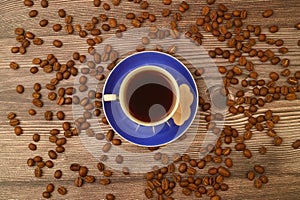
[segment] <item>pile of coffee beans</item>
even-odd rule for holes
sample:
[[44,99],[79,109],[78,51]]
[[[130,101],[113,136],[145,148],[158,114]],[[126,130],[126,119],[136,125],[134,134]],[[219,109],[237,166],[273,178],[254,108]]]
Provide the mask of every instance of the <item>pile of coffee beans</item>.
[[[95,0],[90,5],[101,9],[101,14],[94,16],[87,22],[83,24],[76,24],[77,16],[69,15],[67,11],[62,8],[57,10],[57,18],[64,18],[64,23],[53,23],[51,30],[55,32],[65,31],[66,34],[73,35],[86,39],[88,54],[93,56],[93,62],[87,60],[87,56],[79,53],[75,50],[70,59],[66,62],[59,61],[54,54],[48,54],[46,58],[38,57],[32,58],[30,72],[33,77],[39,70],[54,76],[46,83],[33,83],[31,88],[26,88],[22,85],[16,85],[16,92],[21,95],[27,90],[32,90],[32,106],[27,113],[32,116],[39,112],[43,114],[45,121],[51,121],[57,118],[61,122],[61,126],[49,129],[49,142],[56,145],[54,149],[48,151],[48,157],[35,156],[27,160],[28,167],[34,167],[33,173],[36,178],[42,177],[44,169],[56,167],[55,160],[66,150],[65,145],[69,139],[80,134],[80,130],[85,130],[88,136],[94,136],[99,140],[106,139],[107,143],[102,148],[103,152],[108,152],[112,145],[122,145],[122,140],[110,128],[106,134],[95,134],[86,120],[94,116],[99,117],[102,124],[109,126],[107,121],[102,111],[101,91],[89,90],[87,83],[87,75],[92,75],[99,81],[105,80],[104,67],[97,65],[103,62],[111,62],[106,67],[109,71],[114,68],[120,55],[111,45],[105,45],[103,55],[96,51],[95,46],[103,42],[106,36],[114,34],[119,38],[128,29],[150,26],[148,37],[142,37],[140,45],[136,47],[135,52],[144,51],[153,38],[162,39],[170,35],[173,39],[179,38],[182,33],[196,45],[203,45],[207,41],[213,39],[226,47],[217,47],[209,50],[208,55],[213,59],[224,59],[228,65],[218,66],[218,71],[223,76],[224,88],[222,94],[227,97],[228,112],[232,115],[242,115],[248,119],[244,126],[245,131],[240,133],[232,126],[226,125],[223,130],[218,129],[213,121],[218,115],[211,112],[211,104],[199,96],[199,110],[206,113],[204,117],[207,129],[220,136],[215,146],[202,150],[210,153],[200,159],[195,159],[187,154],[174,156],[170,165],[168,156],[157,153],[154,159],[161,160],[166,166],[147,173],[145,177],[146,187],[144,192],[147,199],[151,198],[172,200],[174,191],[181,191],[183,195],[199,198],[205,195],[214,200],[221,200],[222,192],[231,188],[225,181],[230,177],[234,162],[230,156],[232,151],[240,152],[247,159],[253,158],[253,152],[246,146],[246,141],[251,139],[254,131],[262,132],[269,136],[274,146],[280,146],[284,141],[284,137],[276,132],[276,124],[280,123],[280,116],[271,110],[266,110],[263,115],[258,113],[267,104],[280,100],[298,100],[300,89],[299,81],[300,77],[300,72],[288,67],[292,61],[285,56],[290,51],[285,45],[284,37],[275,39],[276,33],[282,30],[276,23],[268,27],[268,32],[264,32],[260,25],[247,24],[248,10],[232,10],[224,4],[219,4],[214,0],[207,0],[206,5],[196,8],[202,12],[195,17],[195,21],[187,27],[182,25],[184,19],[191,9],[189,3],[185,1],[175,2],[168,0],[161,0],[161,15],[155,15],[150,1],[130,0],[126,3],[139,4],[139,8],[136,12],[131,11],[125,14],[125,19],[116,19],[109,14],[111,7],[122,6],[123,1],[119,0],[104,1]],[[101,172],[101,176],[91,175],[87,166],[76,163],[70,164],[70,170],[79,174],[74,180],[74,187],[80,187],[84,184],[90,184],[97,183],[103,185],[112,184],[111,177],[114,173],[100,161],[95,167]],[[20,44],[11,48],[11,54],[25,54],[29,48],[49,42],[55,47],[60,48],[65,44],[59,37],[50,42],[40,38],[38,33],[33,33],[21,27],[15,28],[16,41]],[[245,174],[245,179],[252,181],[255,188],[259,189],[268,183],[267,169],[258,163]],[[63,105],[68,106],[73,104],[79,104],[85,109],[84,116],[75,120],[75,122],[65,120],[66,116]],[[59,195],[64,195],[68,192],[66,186],[57,186],[50,182],[42,193],[43,198],[51,198],[56,190]],[[21,122],[16,113],[10,112],[7,117],[17,136],[21,136],[23,132]],[[86,63],[87,68],[80,68],[79,88],[71,87],[64,87],[60,85],[72,76],[77,76],[79,72],[78,65]],[[34,8],[27,13],[30,18],[39,18],[39,7],[35,5],[38,1],[24,0],[24,6]],[[32,133],[32,140],[27,147],[32,151],[39,149],[40,133]],[[261,76],[256,61],[270,66],[268,77]],[[172,45],[167,50],[157,44],[156,50],[163,51],[176,56],[176,45]],[[264,18],[272,18],[275,13],[272,9],[261,11],[262,25]],[[36,24],[42,28],[50,27],[50,19],[42,19]],[[169,31],[161,30],[157,27],[158,21],[167,22]],[[62,169],[56,169],[53,175],[56,180],[65,175]],[[21,66],[12,60],[8,67],[17,71]],[[77,90],[81,92],[88,91],[88,97],[81,99],[76,95]],[[45,0],[40,0],[40,8],[47,8],[52,3]],[[206,73],[203,69],[198,69],[193,72],[196,78]],[[295,149],[300,148],[300,140],[296,139],[290,146]],[[262,155],[266,154],[267,148],[261,145],[257,151]],[[50,107],[43,106],[46,101],[52,102],[51,106],[59,107],[59,111]],[[118,155],[114,160],[119,164],[123,162],[123,155]],[[104,198],[111,200],[123,197],[116,197],[112,194],[107,194]],[[124,176],[129,174],[130,168],[124,167],[123,172]],[[41,90],[47,90],[47,98],[42,97]],[[258,44],[265,44],[271,48],[261,49]],[[273,71],[273,66],[280,66],[281,71]],[[300,31],[300,22],[292,27]],[[198,170],[207,170],[206,174],[199,175]],[[160,148],[149,148],[149,151],[155,151]],[[300,47],[300,40],[294,42]],[[107,158],[103,154],[102,161]],[[209,33],[213,37],[206,37]]]

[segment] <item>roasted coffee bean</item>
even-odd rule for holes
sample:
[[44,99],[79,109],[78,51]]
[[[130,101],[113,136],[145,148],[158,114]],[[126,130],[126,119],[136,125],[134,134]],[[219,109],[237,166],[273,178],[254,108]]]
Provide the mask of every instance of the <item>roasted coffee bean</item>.
[[53,115],[52,111],[45,111],[44,116],[45,120],[50,121],[53,119]]
[[266,153],[266,147],[262,146],[259,148],[259,152],[262,156],[263,155]]
[[27,160],[27,165],[30,167],[35,165],[35,161],[31,158],[30,158],[28,159]]
[[48,6],[48,0],[41,0],[41,5],[43,8],[47,8]]
[[252,154],[250,150],[248,149],[246,149],[243,151],[243,155],[247,158],[251,158],[252,156]]
[[108,3],[104,3],[103,5],[103,9],[107,11],[110,10],[110,5]]
[[276,136],[275,138],[274,136],[274,141],[273,141],[275,146],[280,146],[282,143],[282,138],[278,136]]
[[47,165],[44,164],[46,163],[42,161],[43,162],[39,162],[35,164],[38,166],[36,167],[43,168]]
[[70,165],[70,170],[73,171],[79,171],[80,169],[80,165],[78,163],[74,163]]
[[66,15],[66,11],[63,9],[59,9],[58,12],[58,16],[62,18],[64,18]]
[[295,149],[298,149],[300,146],[300,140],[299,139],[297,140],[292,143],[292,147]]
[[19,68],[19,64],[18,64],[15,62],[11,62],[9,66],[10,66],[11,69],[16,70]]
[[104,170],[103,173],[104,176],[108,177],[112,176],[112,171],[108,170]]
[[57,170],[54,172],[54,176],[56,179],[60,179],[62,176],[62,171],[61,170]]
[[225,177],[229,177],[231,173],[229,172],[231,171],[227,171],[229,170],[224,167],[220,166],[218,169],[218,173],[223,176]]
[[264,18],[267,18],[272,16],[273,14],[273,10],[269,9],[267,10],[265,10],[262,15]]
[[181,173],[185,173],[187,170],[187,164],[185,163],[181,163],[178,168],[178,171]]
[[[115,200],[115,196],[112,194],[106,194],[106,200]],[[118,0],[113,0],[116,1]]]
[[268,177],[264,175],[260,176],[259,178],[262,182],[263,183],[265,184],[268,183]]
[[300,22],[296,24],[295,27],[296,29],[300,30]]
[[64,112],[62,111],[58,111],[56,114],[57,118],[60,120],[64,120],[65,116]]
[[92,183],[95,182],[95,177],[90,175],[88,175],[85,177],[85,181],[88,183]]
[[45,198],[50,198],[51,196],[51,194],[49,192],[45,191],[42,193],[42,196]]
[[122,144],[122,141],[119,139],[114,139],[110,142],[112,142],[112,144],[117,146]]
[[[16,135],[18,135],[18,136],[23,134],[23,130],[20,126],[16,126],[14,129]],[[15,120],[16,119],[12,119],[11,121]]]
[[265,171],[264,167],[260,165],[255,165],[254,168],[255,171],[260,174],[263,174]]
[[28,146],[29,149],[33,151],[35,151],[37,148],[38,147],[34,144],[32,143],[31,142]]
[[127,167],[123,167],[122,169],[122,173],[125,175],[129,175],[130,173],[129,168]]
[[110,179],[100,179],[100,184],[102,185],[106,185],[110,184]]
[[52,193],[53,192],[55,188],[54,184],[50,183],[46,186],[46,191],[50,193]]
[[11,112],[7,114],[7,119],[11,120],[15,118],[16,116],[17,115],[13,112]]
[[94,0],[93,3],[95,7],[99,7],[101,4],[101,0]]
[[62,28],[63,27],[59,24],[54,24],[52,28],[53,30],[53,31],[57,32],[61,30]]
[[57,146],[61,146],[66,144],[66,138],[62,137],[64,138],[58,138],[55,143],[56,143]]
[[33,40],[33,44],[38,45],[42,45],[44,41],[40,38],[36,38],[34,39]]
[[30,7],[34,5],[34,2],[31,0],[24,0],[24,2],[23,2],[25,6]]
[[44,161],[42,160],[44,159],[40,156],[35,156],[33,159],[36,163]]
[[49,158],[54,159],[58,158],[57,157],[57,153],[55,151],[51,150],[47,152],[49,153],[48,154]]
[[24,91],[24,86],[22,85],[17,85],[16,90],[17,93],[22,94]]
[[42,171],[38,166],[36,169],[35,167],[34,175],[35,173],[35,177],[40,178],[42,175]]
[[53,46],[57,47],[58,48],[62,47],[63,43],[61,41],[56,39],[56,40],[53,41]]
[[81,177],[77,177],[76,179],[75,177],[74,184],[76,187],[81,187],[83,184],[83,179]]
[[123,156],[119,155],[117,155],[115,159],[116,163],[121,164],[123,161]]
[[67,193],[67,189],[65,187],[61,186],[57,189],[57,192],[61,195],[65,195]]
[[262,181],[260,179],[256,179],[254,182],[254,186],[259,189],[262,187]]
[[36,10],[31,10],[31,12],[30,10],[28,14],[29,16],[30,17],[32,18],[37,16],[38,15],[38,11]]
[[231,158],[226,158],[225,161],[224,161],[226,166],[230,168],[233,166],[233,163]]
[[97,165],[98,170],[101,171],[101,172],[105,170],[105,165],[101,162],[100,161]]
[[88,172],[88,168],[84,166],[80,166],[79,173],[80,176],[83,177],[87,176]]
[[57,153],[63,153],[65,150],[66,149],[62,146],[57,146],[56,149],[55,149]]
[[153,194],[151,190],[147,188],[147,190],[146,188],[144,192],[147,199],[152,199],[153,198]]

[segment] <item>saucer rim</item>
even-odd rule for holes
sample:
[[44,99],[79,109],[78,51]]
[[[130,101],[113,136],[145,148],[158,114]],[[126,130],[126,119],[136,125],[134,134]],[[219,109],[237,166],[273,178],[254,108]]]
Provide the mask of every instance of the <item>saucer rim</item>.
[[[118,134],[121,138],[130,143],[141,147],[158,147],[167,145],[177,140],[184,135],[191,126],[195,119],[198,112],[199,102],[199,94],[197,85],[194,78],[192,74],[184,64],[179,60],[175,57],[167,53],[158,51],[143,51],[141,52],[137,52],[130,55],[124,58],[111,70],[106,79],[102,90],[105,96],[104,91],[106,87],[107,83],[109,79],[113,73],[124,60],[129,58],[140,54],[151,53],[163,55],[175,60],[177,62],[187,71],[190,77],[189,77],[192,81],[193,85],[195,88],[195,96],[196,96],[195,100],[195,104],[196,106],[195,111],[192,117],[188,120],[186,121],[189,121],[189,125],[183,130],[181,132],[178,136],[167,142],[159,144],[151,145],[145,145],[131,141],[126,138],[121,134],[112,126],[109,118],[106,112],[105,106],[105,102],[102,96],[103,110],[104,114],[109,124],[110,128],[114,130],[114,132]],[[167,122],[162,123],[166,125]],[[148,128],[152,127],[154,126],[148,126],[150,127]],[[179,127],[183,126],[181,125],[182,126],[177,126]],[[126,134],[125,130],[124,133]]]

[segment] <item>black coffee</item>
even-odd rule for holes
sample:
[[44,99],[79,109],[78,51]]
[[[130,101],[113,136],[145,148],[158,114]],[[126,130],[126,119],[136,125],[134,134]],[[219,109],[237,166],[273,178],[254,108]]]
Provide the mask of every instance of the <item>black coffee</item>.
[[129,106],[129,111],[132,116],[141,121],[146,122],[155,122],[160,120],[167,116],[171,111],[174,105],[175,97],[170,82],[167,77],[160,73],[156,71],[152,71],[148,70],[137,74],[133,77],[129,81],[127,89],[126,100]]

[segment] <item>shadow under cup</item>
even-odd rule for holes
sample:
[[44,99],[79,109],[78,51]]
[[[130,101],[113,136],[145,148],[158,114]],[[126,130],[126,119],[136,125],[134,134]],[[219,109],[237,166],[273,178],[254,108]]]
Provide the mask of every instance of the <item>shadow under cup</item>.
[[170,73],[163,69],[156,66],[149,66],[142,66],[134,70],[127,75],[121,84],[119,98],[120,103],[122,108],[125,113],[131,120],[140,125],[147,126],[155,126],[163,123],[169,120],[174,114],[178,106],[179,102],[179,94],[178,85],[176,81]]

